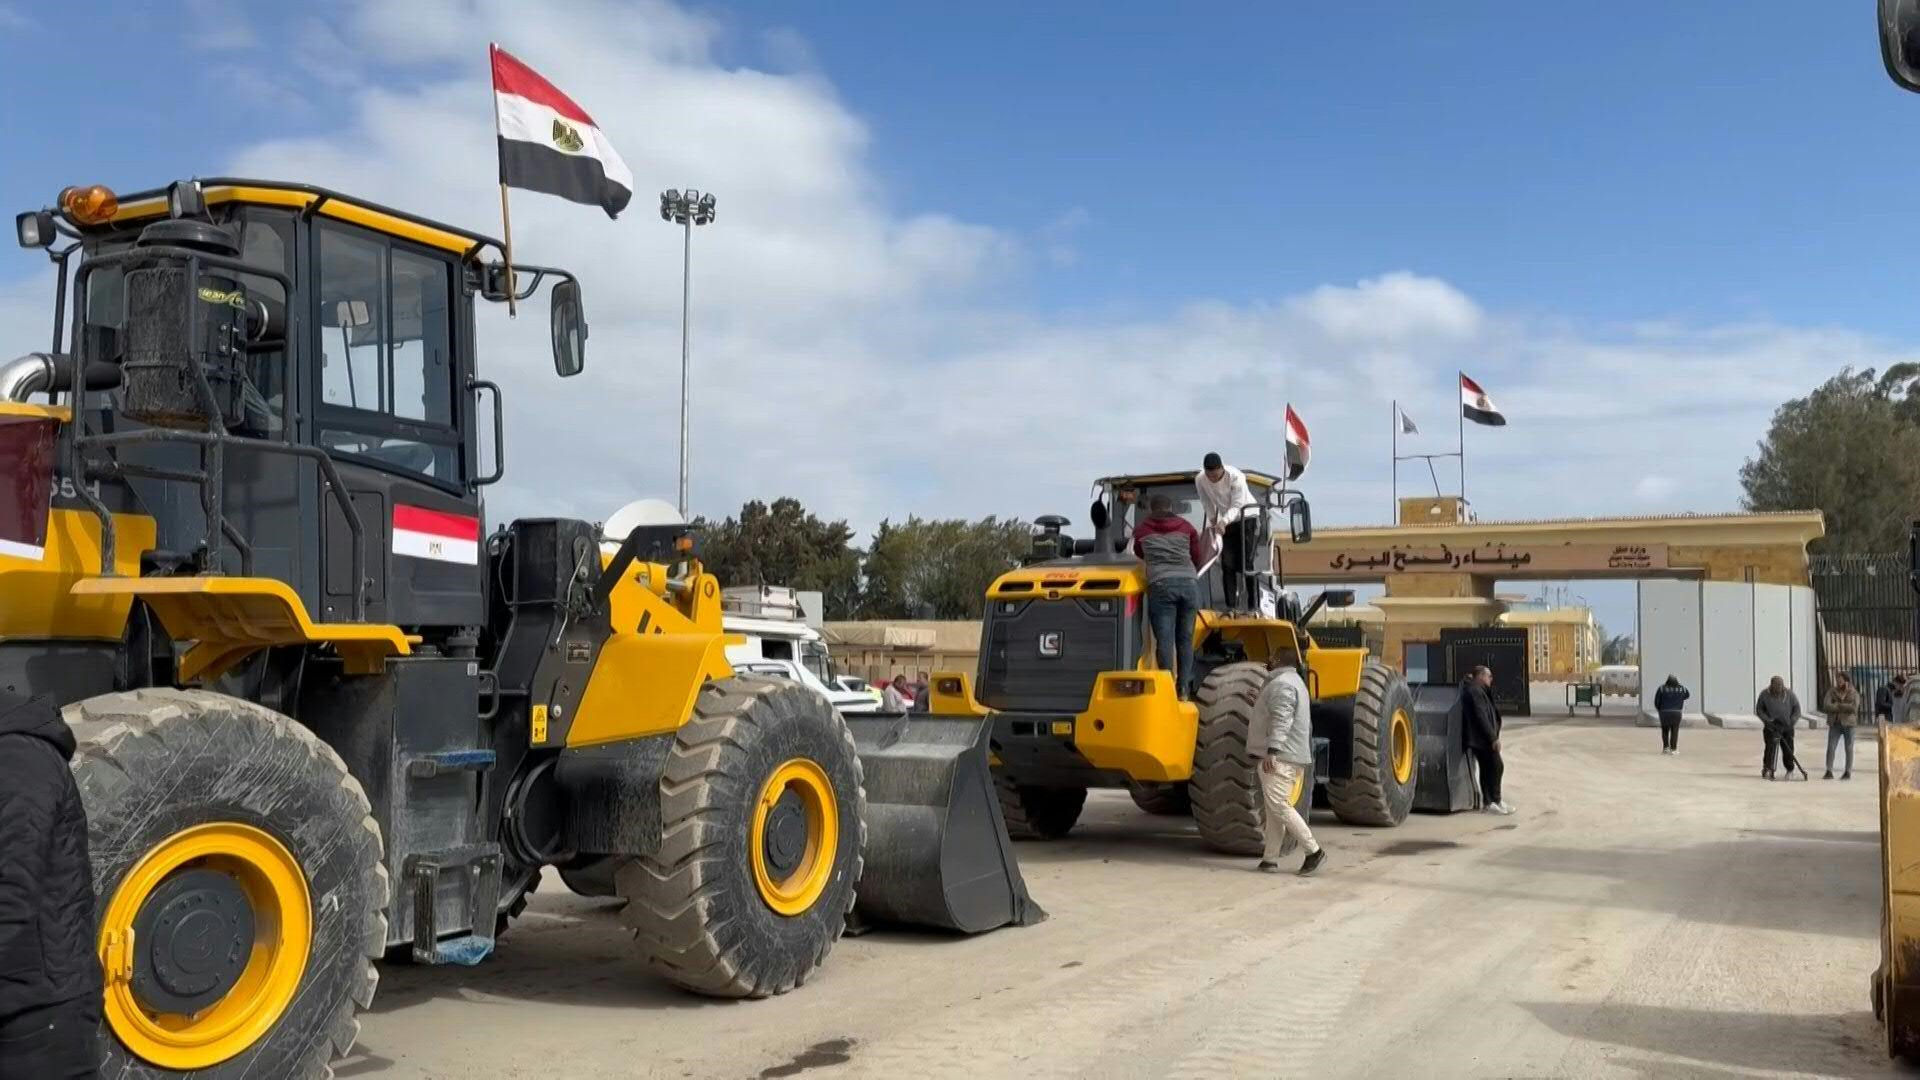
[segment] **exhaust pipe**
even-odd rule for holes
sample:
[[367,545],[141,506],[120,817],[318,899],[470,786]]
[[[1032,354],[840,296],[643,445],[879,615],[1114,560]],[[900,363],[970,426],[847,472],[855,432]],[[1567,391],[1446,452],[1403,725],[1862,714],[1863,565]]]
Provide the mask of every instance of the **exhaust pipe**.
[[0,401],[25,402],[32,394],[50,391],[55,381],[54,357],[47,353],[34,352],[21,356],[0,366]]

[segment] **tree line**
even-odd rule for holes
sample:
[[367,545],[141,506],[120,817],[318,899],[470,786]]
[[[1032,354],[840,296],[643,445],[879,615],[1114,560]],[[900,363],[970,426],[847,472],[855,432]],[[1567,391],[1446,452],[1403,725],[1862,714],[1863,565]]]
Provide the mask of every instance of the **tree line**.
[[1740,471],[1746,509],[1757,511],[1819,509],[1825,517],[1826,534],[1816,550],[1824,554],[1881,554],[1905,551],[1909,524],[1920,516],[1920,364],[1902,362],[1877,375],[1874,369],[1845,369],[1804,397],[1780,405],[1756,453]]
[[701,517],[692,522],[701,561],[725,585],[780,585],[821,592],[826,619],[978,619],[982,614],[985,590],[996,576],[1017,565],[1031,547],[1031,527],[1021,520],[992,517],[977,520],[908,518],[903,522],[882,521],[866,547],[857,547],[854,531],[843,521],[824,521],[791,497],[747,502],[738,514],[716,522]]

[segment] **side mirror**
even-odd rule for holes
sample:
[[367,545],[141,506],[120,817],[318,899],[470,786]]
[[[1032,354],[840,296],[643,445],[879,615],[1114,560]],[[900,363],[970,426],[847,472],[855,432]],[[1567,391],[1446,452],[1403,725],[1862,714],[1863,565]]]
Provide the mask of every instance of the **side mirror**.
[[551,291],[551,330],[553,354],[556,372],[561,378],[579,374],[584,368],[584,352],[588,329],[584,316],[578,281],[569,278],[556,283]]
[[1920,0],[1879,0],[1879,30],[1882,56],[1887,72],[1896,84],[1909,91],[1920,92]]
[[1337,609],[1342,609],[1352,606],[1355,600],[1355,591],[1351,589],[1339,589],[1337,590],[1324,590],[1322,594],[1325,598],[1325,606]]
[[1290,540],[1295,544],[1304,544],[1312,539],[1312,523],[1310,505],[1304,497],[1296,497],[1288,506]]

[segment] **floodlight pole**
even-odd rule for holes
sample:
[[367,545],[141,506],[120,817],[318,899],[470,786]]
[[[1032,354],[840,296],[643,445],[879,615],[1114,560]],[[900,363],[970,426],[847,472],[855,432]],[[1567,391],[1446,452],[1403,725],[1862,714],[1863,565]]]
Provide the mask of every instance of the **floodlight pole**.
[[682,378],[681,383],[679,467],[677,508],[683,521],[688,520],[688,501],[690,422],[690,268],[691,236],[694,226],[712,223],[714,216],[714,196],[689,188],[684,193],[676,189],[670,189],[661,195],[661,219],[683,226]]

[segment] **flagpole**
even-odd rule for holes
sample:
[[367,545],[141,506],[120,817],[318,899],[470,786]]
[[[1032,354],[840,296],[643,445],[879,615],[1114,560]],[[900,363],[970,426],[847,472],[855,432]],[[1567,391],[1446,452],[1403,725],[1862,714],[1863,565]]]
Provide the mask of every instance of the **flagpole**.
[[[509,314],[510,318],[517,318],[516,290],[513,269],[511,232],[508,191],[505,175],[504,149],[498,149],[503,236],[504,273]],[[498,44],[489,42],[490,80],[494,80],[493,107],[495,118],[496,142],[498,148],[500,135],[499,94],[496,71]]]
[[505,267],[505,279],[508,307],[510,318],[517,318],[516,289],[513,268],[512,246],[507,183],[501,182],[500,187],[504,239],[503,244]]
[[1456,408],[1459,429],[1458,444],[1460,484],[1460,498],[1464,509],[1467,502],[1465,483],[1464,428],[1465,414],[1464,405],[1459,399],[1460,388],[1464,385],[1465,376],[1463,371],[1457,371],[1456,392]]
[[1397,399],[1392,401],[1391,434],[1392,462],[1391,466],[1392,476],[1392,504],[1390,516],[1388,520],[1389,525],[1397,524],[1398,510],[1397,485],[1397,469],[1399,458],[1397,450],[1397,438],[1400,426]]

